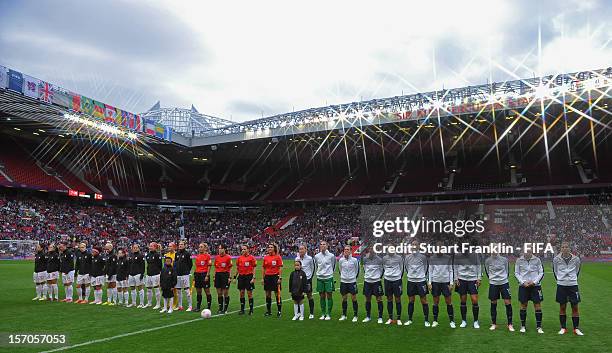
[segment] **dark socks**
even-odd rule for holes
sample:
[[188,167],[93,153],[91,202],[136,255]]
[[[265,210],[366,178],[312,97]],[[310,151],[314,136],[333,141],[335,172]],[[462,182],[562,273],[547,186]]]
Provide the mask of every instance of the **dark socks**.
[[358,303],[357,301],[353,301],[353,308],[354,316],[357,316],[358,314]]
[[428,322],[429,320],[429,305],[427,304],[422,304],[422,308],[425,321]]
[[388,301],[387,304],[387,308],[388,314],[390,319],[393,319],[393,303],[392,301]]
[[542,326],[542,311],[540,310],[536,310],[535,313],[536,320],[536,324],[537,328],[541,328]]
[[200,309],[201,307],[202,298],[202,294],[200,293],[201,294],[197,294],[197,308]]
[[225,304],[224,311],[227,311],[229,307],[230,298],[229,295],[225,297]]
[[513,317],[512,306],[511,304],[507,304],[505,305],[506,311],[507,321],[508,325],[512,325]]
[[379,302],[377,302],[378,310],[378,317],[381,318],[383,317],[383,302],[381,301]]
[[401,302],[396,302],[395,307],[396,305],[396,316],[397,320],[401,319],[401,316],[402,306]]
[[271,305],[272,301],[270,297],[267,297],[266,300],[266,308],[268,313],[271,313]]
[[315,303],[313,298],[309,298],[308,300],[309,304],[309,311],[312,316],[314,313],[314,309]]
[[474,321],[478,321],[479,311],[479,306],[478,304],[474,304],[473,303],[472,308],[473,313]]
[[495,303],[491,303],[490,306],[490,313],[493,326],[494,325],[498,322],[496,320],[497,318],[497,304]]
[[447,307],[447,311],[449,318],[449,319],[451,322],[454,321],[454,309],[452,304],[448,304]]
[[218,296],[219,311],[221,311],[222,312],[224,308],[224,300],[222,296]]
[[414,302],[409,302],[408,307],[408,320],[412,321],[414,310]]
[[434,303],[432,308],[433,316],[433,320],[436,321],[438,320],[439,308],[439,306],[435,304]]
[[208,308],[209,309],[211,308],[212,300],[212,296],[211,294],[208,294],[206,295]]
[[[524,327],[526,326],[526,321],[527,311],[524,309],[520,309],[520,316],[521,326]],[[536,313],[536,318],[537,316],[537,311]],[[537,317],[536,320],[537,322]]]
[[566,328],[566,322],[567,316],[565,315],[559,315],[559,317],[561,328]]
[[342,303],[342,315],[346,316],[348,304],[346,300],[343,300]]
[[244,297],[241,297],[240,300],[240,305],[241,311],[244,311],[245,307],[246,301]]
[[462,321],[468,321],[466,320],[467,312],[467,307],[466,303],[461,303],[460,305],[460,309]]
[[578,329],[579,327],[579,316],[572,316],[572,321],[573,327],[574,329]]
[[366,313],[366,317],[371,317],[371,303],[370,301],[366,301],[365,305]]
[[254,309],[254,300],[253,298],[249,298],[249,307],[251,313]]
[[281,302],[280,298],[277,298],[276,302],[277,306],[277,310],[279,313],[282,312],[282,300]]

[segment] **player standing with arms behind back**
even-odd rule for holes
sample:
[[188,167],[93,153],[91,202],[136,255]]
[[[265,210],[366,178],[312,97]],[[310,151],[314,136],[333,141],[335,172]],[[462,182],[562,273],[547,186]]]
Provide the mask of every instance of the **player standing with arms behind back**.
[[62,302],[73,302],[73,289],[72,284],[74,281],[74,272],[75,274],[74,265],[74,255],[71,249],[67,249],[67,243],[63,242],[59,244],[60,270],[64,287],[65,293],[65,299],[62,300]]
[[39,300],[41,301],[46,299],[47,290],[46,283],[47,273],[46,269],[47,267],[47,263],[46,254],[42,245],[39,242],[36,246],[36,250],[34,266],[33,280],[36,286],[36,297],[31,300]]
[[456,280],[456,286],[455,291],[459,293],[460,297],[460,309],[462,320],[460,327],[463,328],[467,327],[467,294],[469,294],[471,302],[474,321],[473,326],[476,330],[480,328],[478,318],[479,314],[478,291],[481,281],[482,272],[480,256],[476,254],[458,254],[455,256],[454,271],[454,276]]
[[507,319],[507,327],[510,332],[514,332],[512,321],[512,314],[511,294],[509,284],[509,262],[507,258],[493,252],[485,261],[484,269],[486,274],[489,279],[489,293],[488,297],[491,302],[490,311],[492,323],[489,330],[495,330],[497,326],[497,300],[501,297],[504,301]]
[[518,259],[515,264],[515,276],[519,284],[520,319],[521,323],[520,333],[526,333],[526,319],[528,302],[533,301],[536,320],[536,326],[538,334],[543,334],[542,323],[542,316],[541,303],[543,299],[542,291],[540,283],[544,275],[544,269],[541,260],[537,257],[533,256],[532,251],[528,250],[525,254]]
[[572,321],[575,334],[580,336],[584,335],[579,328],[579,313],[578,304],[581,302],[578,285],[578,277],[580,272],[581,262],[580,258],[570,252],[570,244],[564,241],[561,245],[561,253],[554,257],[553,262],[553,270],[557,283],[556,300],[560,305],[560,314],[559,316],[561,328],[558,333],[562,335],[566,333],[566,310],[567,302],[570,302],[572,309]]
[[[139,308],[145,308],[144,298],[144,294],[143,283],[145,268],[145,263],[144,256],[141,254],[140,249],[138,244],[132,244],[132,253],[129,259],[129,269],[128,284],[130,288],[132,296],[132,303],[127,305],[127,307],[137,306]],[[140,304],[137,305],[137,294],[140,300]]]
[[192,298],[190,288],[190,274],[193,265],[190,252],[186,250],[186,246],[185,241],[181,240],[178,244],[178,251],[176,252],[174,264],[177,277],[177,282],[176,286],[178,294],[178,310],[183,311],[183,291],[185,291],[188,304],[187,312],[192,312]]
[[[450,255],[439,253],[437,253],[430,257],[428,274],[429,278],[429,287],[432,293],[433,299],[433,308],[432,306],[433,320],[432,327],[437,327],[438,325],[439,306],[440,296],[443,295],[445,300],[450,327],[454,329],[456,326],[454,320],[454,309],[452,303],[452,296],[451,291],[454,283],[453,270],[453,259]],[[438,242],[437,246],[442,246],[442,242]]]
[[348,305],[347,300],[348,294],[351,294],[354,315],[352,322],[358,322],[357,283],[356,283],[359,273],[359,261],[353,257],[350,245],[345,245],[343,251],[343,256],[338,260],[339,266],[341,283],[340,286],[340,293],[342,297],[342,315],[338,321],[345,321],[347,317],[347,307]]
[[49,301],[59,301],[59,291],[57,282],[59,275],[60,264],[59,255],[56,248],[54,244],[49,244],[48,251],[46,256],[47,262],[47,282],[49,297]]
[[[384,288],[387,299],[387,309],[389,318],[385,324],[396,324],[400,326],[402,325],[401,316],[402,304],[401,306],[402,284],[402,280],[404,267],[403,258],[395,253],[383,255],[384,281]],[[396,312],[396,320],[393,319],[393,306],[395,300]]]
[[309,307],[309,319],[314,319],[314,300],[312,294],[313,289],[312,284],[312,280],[315,270],[315,264],[313,258],[307,254],[307,250],[306,245],[303,244],[299,246],[298,252],[298,256],[296,256],[295,261],[299,261],[301,265],[301,270],[306,274],[307,278],[307,284],[304,291],[308,299]]
[[79,247],[76,257],[75,273],[77,274],[77,286],[78,300],[74,303],[83,304],[87,304],[89,299],[90,291],[90,282],[91,258],[91,254],[87,251],[85,242],[81,242],[78,247]]
[[226,252],[226,247],[223,243],[218,246],[218,254],[216,257],[214,262],[215,272],[214,284],[217,292],[219,308],[218,313],[223,314],[227,312],[230,300],[229,293],[229,287],[231,282],[230,273],[232,265],[232,259]]
[[254,303],[253,297],[254,281],[255,283],[254,274],[257,263],[254,256],[250,254],[249,250],[247,245],[241,245],[241,256],[236,261],[236,273],[234,276],[235,280],[237,277],[237,286],[239,290],[240,298],[240,308],[239,315],[245,315],[245,306],[246,302],[245,297],[245,292],[246,290],[249,301],[249,315],[253,315]]
[[424,327],[430,327],[429,316],[429,307],[427,299],[428,289],[427,283],[428,273],[428,265],[429,267],[427,256],[418,251],[419,247],[418,241],[413,241],[412,246],[413,252],[405,256],[404,264],[407,275],[407,294],[409,299],[408,310],[408,321],[405,322],[405,325],[411,325],[414,311],[414,306],[416,295],[420,296],[424,318]]
[[333,305],[332,295],[334,290],[334,274],[336,262],[336,257],[332,253],[328,251],[328,243],[324,240],[320,242],[320,252],[315,255],[314,258],[316,268],[317,282],[317,290],[320,295],[320,305],[322,313],[320,320],[331,320],[331,313]]
[[206,243],[200,243],[198,249],[199,253],[196,257],[195,262],[196,266],[194,274],[194,280],[197,293],[197,304],[196,311],[201,311],[202,295],[202,289],[204,289],[207,300],[207,307],[210,311],[212,300],[212,296],[210,292],[210,277],[211,257],[209,253],[208,246]]
[[381,281],[383,274],[383,260],[369,248],[366,248],[365,253],[362,259],[364,274],[364,286],[363,293],[365,297],[366,316],[361,322],[369,322],[371,319],[371,301],[373,295],[376,299],[378,310],[378,323],[383,324],[383,302],[382,304],[383,289]]
[[282,258],[278,253],[278,245],[271,243],[267,245],[267,254],[264,258],[263,263],[263,282],[266,298],[266,311],[265,316],[271,316],[271,293],[275,292],[277,308],[277,317],[281,317],[282,309],[281,292],[280,290],[282,277],[281,276],[281,272],[283,264]]
[[153,296],[155,293],[156,304],[153,308],[155,311],[161,307],[160,278],[162,266],[162,260],[160,252],[158,250],[158,246],[155,242],[151,242],[148,247],[149,250],[145,256],[146,266],[147,264],[146,272],[145,285],[147,289],[147,302],[146,307],[152,306]]

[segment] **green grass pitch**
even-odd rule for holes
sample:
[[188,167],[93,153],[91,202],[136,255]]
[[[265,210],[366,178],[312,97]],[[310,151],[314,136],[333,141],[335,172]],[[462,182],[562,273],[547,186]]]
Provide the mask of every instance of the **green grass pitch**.
[[[518,332],[512,333],[505,330],[505,313],[502,305],[498,305],[498,331],[489,332],[490,317],[486,282],[481,286],[480,311],[481,329],[465,328],[450,329],[444,305],[440,311],[440,326],[436,328],[424,328],[420,303],[416,303],[414,324],[410,326],[389,326],[372,323],[338,322],[341,311],[341,299],[338,292],[334,293],[334,305],[332,321],[324,322],[318,320],[319,300],[315,301],[316,319],[299,322],[292,322],[293,306],[284,284],[283,318],[263,317],[264,307],[257,307],[252,317],[233,314],[201,321],[198,313],[175,312],[171,315],[161,314],[151,309],[97,306],[31,301],[35,294],[32,281],[32,261],[1,261],[0,266],[0,333],[64,333],[68,335],[69,346],[99,340],[103,341],[71,348],[69,352],[174,352],[227,351],[357,352],[362,351],[378,352],[419,351],[447,352],[466,351],[507,352],[609,352],[612,348],[612,313],[610,306],[612,293],[611,264],[597,263],[584,263],[580,276],[581,302],[581,326],[586,336],[580,337],[569,334],[559,337],[558,306],[554,301],[555,287],[550,265],[546,265],[543,283],[544,296],[543,309],[545,335],[535,333],[533,307],[528,310],[528,333],[519,334],[519,309],[516,297],[516,281],[512,279],[514,322]],[[15,347],[6,345],[0,346],[0,352],[29,352],[49,350],[60,346],[43,346]],[[258,280],[255,292],[255,306],[265,304],[263,289]],[[232,283],[230,311],[239,309],[238,291]],[[365,314],[363,296],[359,294],[360,322]],[[454,294],[456,322],[459,322],[458,296]],[[403,296],[403,319],[407,319],[407,297]],[[284,283],[288,279],[291,266],[285,266]],[[216,297],[213,289],[213,315],[216,311]],[[468,306],[468,321],[471,325],[471,310]],[[349,318],[353,309],[349,303]],[[378,312],[374,304],[373,317]],[[60,285],[60,299],[64,292]],[[567,325],[571,328],[570,318]]]

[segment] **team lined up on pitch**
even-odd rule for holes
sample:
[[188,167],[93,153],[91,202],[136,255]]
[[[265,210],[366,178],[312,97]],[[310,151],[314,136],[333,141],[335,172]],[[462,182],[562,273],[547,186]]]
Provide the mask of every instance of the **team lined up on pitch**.
[[[440,298],[444,297],[450,328],[456,328],[452,298],[453,288],[460,298],[461,328],[467,327],[467,298],[470,297],[474,329],[480,328],[478,298],[483,268],[489,280],[489,290],[491,330],[497,329],[497,301],[502,298],[504,304],[508,330],[514,332],[509,260],[501,255],[493,254],[484,261],[462,261],[461,254],[454,255],[438,254],[430,256],[420,253],[412,253],[403,257],[397,254],[378,255],[366,249],[360,260],[352,256],[351,248],[347,245],[338,260],[328,249],[327,241],[321,241],[319,252],[313,257],[309,256],[305,246],[300,246],[288,283],[289,291],[294,303],[294,320],[305,320],[304,299],[309,303],[309,319],[314,319],[315,311],[312,280],[316,274],[316,290],[320,298],[320,320],[331,320],[335,287],[334,273],[339,267],[342,310],[340,321],[347,320],[348,300],[350,295],[353,312],[352,322],[358,322],[357,281],[362,267],[364,272],[365,322],[372,321],[372,298],[377,304],[379,324],[412,325],[417,295],[422,307],[425,327],[438,327]],[[34,281],[36,285],[36,300],[60,301],[57,282],[60,272],[65,291],[63,302],[144,308],[160,309],[160,313],[171,313],[175,310],[194,311],[190,281],[193,262],[190,252],[185,249],[185,242],[179,241],[177,250],[174,243],[169,243],[169,251],[162,257],[159,244],[151,243],[146,254],[141,253],[138,245],[133,245],[129,254],[122,248],[115,253],[112,243],[107,243],[104,248],[94,247],[88,252],[86,243],[80,243],[78,251],[74,252],[64,243],[49,245],[48,252],[39,244],[35,258]],[[219,246],[217,256],[212,260],[207,244],[201,243],[195,258],[193,286],[196,290],[196,311],[208,318],[212,304],[211,277],[214,266],[214,284],[218,301],[218,314],[226,314],[230,303],[230,285],[236,280],[240,301],[240,315],[246,314],[247,298],[249,307],[248,315],[252,315],[254,308],[253,291],[255,287],[257,261],[246,245],[241,246],[241,254],[235,261],[236,265],[232,276],[233,261],[223,244]],[[560,335],[567,332],[566,304],[571,303],[573,331],[576,335],[583,335],[579,327],[579,301],[578,278],[581,263],[580,258],[570,252],[570,244],[563,242],[560,253],[553,258],[553,272],[557,283],[556,300],[559,304]],[[516,261],[514,274],[518,283],[521,332],[526,332],[526,315],[528,303],[533,302],[537,333],[543,333],[541,304],[543,297],[541,282],[544,276],[543,264],[539,258],[528,251]],[[266,299],[266,316],[272,316],[272,293],[275,299],[279,318],[282,311],[281,289],[283,261],[276,244],[270,243],[263,261],[261,279]],[[402,301],[404,272],[407,278],[408,320],[402,322]],[[433,296],[433,321],[429,322],[429,293]],[[383,296],[386,296],[388,321],[384,321]],[[78,300],[73,301],[73,286],[75,274]],[[103,301],[102,287],[106,285],[107,302]],[[206,295],[206,307],[202,310],[203,293]],[[92,286],[94,290],[94,300],[89,302]],[[182,307],[186,296],[187,308]]]

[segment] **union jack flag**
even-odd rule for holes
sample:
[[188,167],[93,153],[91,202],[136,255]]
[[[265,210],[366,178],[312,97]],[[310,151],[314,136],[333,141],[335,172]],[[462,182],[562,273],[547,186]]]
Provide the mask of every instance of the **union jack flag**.
[[53,98],[52,85],[46,82],[42,82],[41,84],[40,95],[40,100],[46,103],[50,104],[53,102]]

